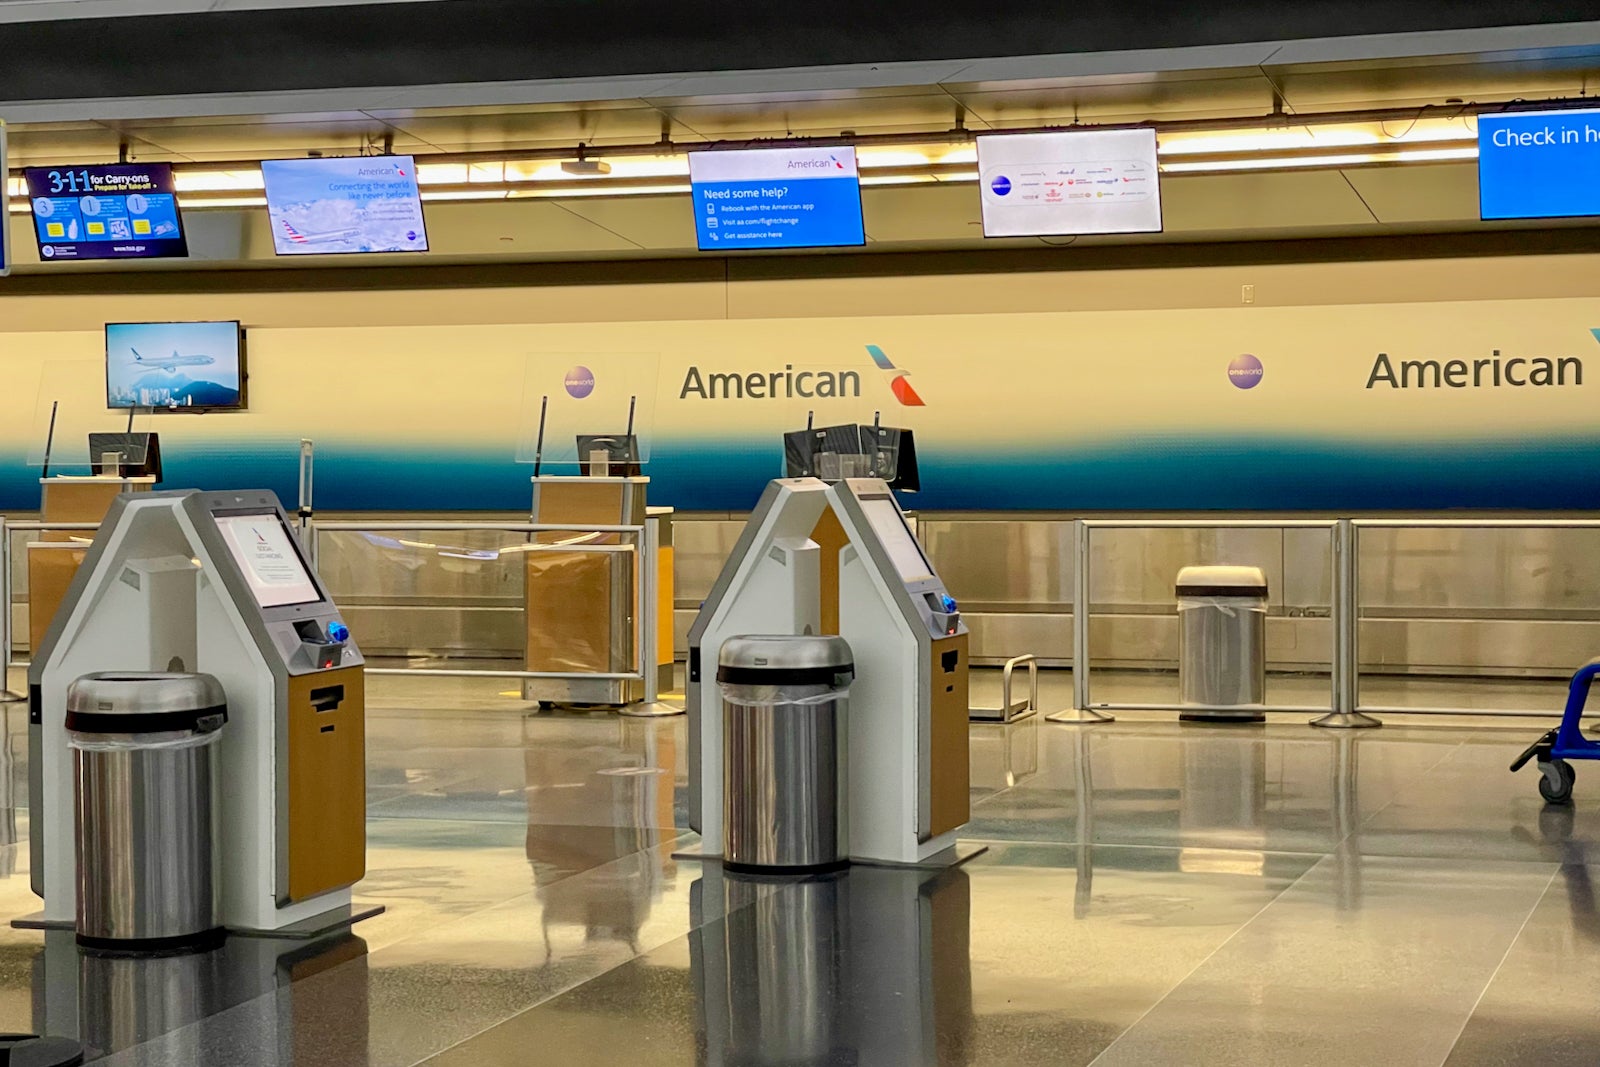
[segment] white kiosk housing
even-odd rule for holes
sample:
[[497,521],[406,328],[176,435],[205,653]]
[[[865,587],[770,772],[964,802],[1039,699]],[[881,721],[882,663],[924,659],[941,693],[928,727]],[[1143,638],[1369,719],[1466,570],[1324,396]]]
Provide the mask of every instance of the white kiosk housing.
[[33,889],[45,899],[41,926],[71,925],[76,906],[72,764],[64,722],[68,685],[94,671],[195,671],[214,675],[225,689],[229,714],[219,742],[217,843],[220,919],[228,929],[309,933],[351,921],[351,886],[365,874],[364,660],[301,549],[274,493],[255,491],[124,494],[113,504],[30,666],[30,837]]
[[722,854],[723,752],[721,700],[714,674],[723,642],[736,635],[839,633],[852,647],[856,677],[851,689],[848,735],[848,854],[853,861],[918,865],[951,848],[970,815],[968,725],[968,632],[956,606],[918,544],[888,486],[879,479],[849,479],[830,485],[812,478],[771,481],[689,633],[688,705],[690,736],[690,825],[701,833],[705,855]]

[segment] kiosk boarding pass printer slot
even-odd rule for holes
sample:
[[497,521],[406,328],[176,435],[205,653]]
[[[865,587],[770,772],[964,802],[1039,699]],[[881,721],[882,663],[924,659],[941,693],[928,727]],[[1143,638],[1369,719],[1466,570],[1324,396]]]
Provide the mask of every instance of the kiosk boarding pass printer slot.
[[[878,479],[848,479],[830,485],[809,477],[770,482],[690,631],[687,705],[690,718],[690,824],[701,834],[704,854],[722,854],[723,759],[721,701],[714,673],[723,641],[742,634],[838,633],[850,644],[857,669],[849,700],[846,758],[849,766],[847,848],[852,861],[918,865],[955,846],[957,832],[969,821],[968,632],[956,605],[916,541],[886,482]],[[837,527],[824,520],[831,511]]]
[[230,715],[220,738],[217,842],[220,916],[229,929],[307,934],[354,921],[350,887],[365,874],[364,661],[331,599],[311,569],[273,492],[255,491],[127,493],[114,502],[30,667],[29,802],[35,821],[30,837],[33,890],[44,898],[43,917],[30,925],[71,925],[75,912],[73,777],[64,720],[67,688],[77,677],[96,671],[197,671],[215,676],[225,689]]

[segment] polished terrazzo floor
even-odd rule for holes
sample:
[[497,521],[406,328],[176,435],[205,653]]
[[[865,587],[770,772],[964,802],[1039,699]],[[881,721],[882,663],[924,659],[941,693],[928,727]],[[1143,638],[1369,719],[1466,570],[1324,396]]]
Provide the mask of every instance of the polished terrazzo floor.
[[[1086,728],[1027,721],[972,727],[974,818],[966,837],[989,848],[965,866],[936,873],[865,869],[802,884],[739,880],[672,852],[694,842],[684,827],[684,719],[522,713],[520,704],[479,683],[375,679],[369,726],[370,872],[358,895],[389,908],[345,937],[319,944],[236,939],[216,954],[132,963],[80,957],[69,937],[0,929],[0,1030],[39,1029],[82,1037],[105,1065],[223,1065],[778,1064],[1189,1065],[1600,1063],[1600,909],[1600,768],[1579,767],[1575,807],[1546,810],[1529,769],[1514,777],[1505,766],[1541,729],[1531,720],[1406,718],[1369,732],[1315,731],[1291,714],[1263,726],[1178,725],[1169,714],[1123,714],[1116,723]],[[25,809],[1,810],[0,915],[29,913]],[[1460,687],[1441,682],[1399,687],[1423,703],[1467,707],[1505,696],[1556,711],[1559,684]],[[23,711],[8,705],[1,769],[19,806],[25,793]],[[1042,704],[1064,705],[1069,675],[1049,672]],[[996,675],[975,678],[978,702],[993,700]],[[1146,682],[1122,682],[1132,701]]]

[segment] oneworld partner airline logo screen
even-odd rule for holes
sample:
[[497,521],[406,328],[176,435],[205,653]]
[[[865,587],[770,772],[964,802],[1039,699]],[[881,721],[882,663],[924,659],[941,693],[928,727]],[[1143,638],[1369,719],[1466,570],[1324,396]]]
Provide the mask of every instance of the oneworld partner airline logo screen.
[[865,243],[859,180],[854,148],[843,146],[816,148],[782,148],[691,153],[690,167],[698,246],[706,251],[776,248],[858,246]]

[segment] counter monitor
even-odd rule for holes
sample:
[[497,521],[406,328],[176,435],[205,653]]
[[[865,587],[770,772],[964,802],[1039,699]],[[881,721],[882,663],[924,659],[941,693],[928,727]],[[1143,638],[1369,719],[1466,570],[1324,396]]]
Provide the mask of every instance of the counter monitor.
[[139,408],[160,412],[197,412],[223,410],[242,410],[246,407],[243,332],[239,321],[216,322],[118,323],[105,325],[107,406],[113,409]]

